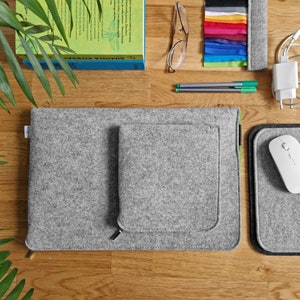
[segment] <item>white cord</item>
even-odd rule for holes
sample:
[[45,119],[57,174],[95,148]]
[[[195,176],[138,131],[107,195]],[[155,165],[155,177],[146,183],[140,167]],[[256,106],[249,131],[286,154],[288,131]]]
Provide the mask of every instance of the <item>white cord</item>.
[[[286,37],[280,45],[277,51],[277,63],[283,62],[287,62],[291,59],[295,58],[300,57],[300,54],[294,55],[289,57],[288,55],[289,51],[292,47],[300,47],[300,44],[293,43],[299,38],[300,34],[300,28],[295,32]],[[289,107],[292,108],[296,105],[300,104],[300,98],[299,96],[294,97],[296,98],[289,99],[290,103],[283,103],[283,101],[280,101],[280,107],[282,108],[283,105],[291,106]],[[298,99],[299,101],[295,102],[293,100]],[[272,88],[272,93],[274,96],[274,92]],[[288,44],[287,45],[287,46],[284,45]]]

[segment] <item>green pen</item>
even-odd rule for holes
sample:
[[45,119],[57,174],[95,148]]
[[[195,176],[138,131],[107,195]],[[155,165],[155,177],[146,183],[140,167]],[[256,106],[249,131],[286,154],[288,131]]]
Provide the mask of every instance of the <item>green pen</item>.
[[252,87],[256,87],[258,86],[258,82],[253,80],[244,80],[244,81],[224,82],[220,82],[200,83],[184,83],[178,84],[177,83],[176,88],[207,88],[214,87],[212,88],[224,87],[243,88]]
[[251,86],[249,87],[236,87],[230,88],[232,87],[224,88],[215,88],[211,87],[195,88],[185,88],[177,87],[175,88],[175,92],[208,92],[206,93],[212,92],[216,92],[227,93],[225,92],[232,93],[255,93],[256,91],[256,87]]

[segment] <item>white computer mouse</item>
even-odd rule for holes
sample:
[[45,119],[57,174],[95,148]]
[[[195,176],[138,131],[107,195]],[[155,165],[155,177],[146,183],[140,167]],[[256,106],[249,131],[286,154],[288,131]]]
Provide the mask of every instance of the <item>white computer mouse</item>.
[[277,137],[270,141],[269,146],[269,150],[274,161],[282,178],[285,185],[288,191],[293,194],[300,193],[300,144],[296,138],[290,135],[283,135]]

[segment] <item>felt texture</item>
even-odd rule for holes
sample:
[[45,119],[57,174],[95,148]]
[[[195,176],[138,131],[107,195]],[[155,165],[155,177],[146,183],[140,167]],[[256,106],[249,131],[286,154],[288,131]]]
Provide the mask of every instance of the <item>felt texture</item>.
[[136,125],[121,125],[119,136],[119,185],[120,213],[118,219],[118,224],[123,230],[143,232],[162,231],[195,231],[208,230],[215,226],[218,220],[219,160],[219,131],[218,127],[191,125],[152,125],[138,124]]
[[240,45],[242,45],[246,46],[247,43],[244,41],[238,41],[230,40],[219,38],[207,38],[206,41],[211,42],[222,44]]
[[[141,249],[146,250],[163,249],[198,250],[230,250],[238,245],[240,232],[240,196],[238,144],[239,138],[239,108],[165,109],[111,109],[107,108],[83,109],[56,109],[38,108],[31,111],[29,180],[28,199],[28,231],[25,244],[32,250],[118,250]],[[118,175],[119,143],[119,129],[123,124],[176,124],[180,125],[215,126],[219,128],[220,153],[219,162],[219,191],[218,222],[211,230],[183,232],[123,232],[116,240],[110,238],[118,227],[117,220],[119,213]]]
[[233,24],[229,23],[215,22],[204,21],[203,24],[205,29],[205,27],[215,27],[230,28],[246,29],[245,30],[247,29],[247,25],[245,24]]
[[239,67],[246,66],[247,64],[247,62],[243,61],[239,61],[234,60],[234,61],[217,62],[204,62],[204,65],[207,67],[214,67],[212,68],[225,66],[232,67]]
[[224,12],[214,12],[206,9],[205,11],[205,15],[208,16],[233,16],[237,15],[239,16],[243,15],[245,16],[248,14],[246,13],[230,12],[226,11],[228,12],[222,11]]
[[286,134],[294,136],[300,142],[300,128],[292,127],[280,127],[278,128],[264,128],[259,130],[254,139],[253,144],[254,178],[254,200],[256,228],[256,238],[259,245],[266,252],[272,254],[279,254],[300,253],[300,238],[299,234],[300,228],[299,218],[300,202],[300,194],[292,194],[288,192],[286,188],[268,149],[269,142],[273,139],[281,135]]
[[214,38],[221,38],[230,40],[239,41],[247,41],[247,36],[245,35],[219,35],[207,34],[209,35],[205,35],[205,39]]
[[226,63],[234,61],[241,61],[245,62],[246,56],[244,55],[211,55],[207,54],[204,60],[204,62],[224,62]]
[[259,0],[261,1],[253,0],[248,0],[249,4],[248,13],[248,70],[262,70],[267,68],[268,64],[268,51],[267,28],[267,13],[268,9],[267,4],[267,0]]
[[206,7],[205,11],[216,12],[233,12],[238,13],[247,14],[247,7],[228,7],[230,6],[222,7],[216,7],[206,6]]
[[217,22],[223,23],[240,24],[248,24],[248,18],[243,15],[240,16],[238,15],[234,16],[223,16],[225,17],[217,16],[205,16],[205,19],[203,20],[210,22],[214,22],[219,23]]
[[205,27],[204,29],[204,33],[207,34],[216,34],[225,35],[230,34],[228,35],[241,34],[246,34],[247,32],[248,31],[244,29],[228,28],[210,27]]
[[206,0],[205,2],[205,6],[208,7],[228,7],[230,4],[230,7],[248,7],[248,0],[232,0],[228,1],[220,0]]
[[237,45],[229,44],[231,45],[226,44],[222,44],[209,41],[206,41],[205,46],[205,52],[206,54],[225,55],[245,55],[246,57],[247,53],[246,46],[242,45]]
[[[239,65],[247,65],[247,44],[246,44],[248,28],[247,24],[248,22],[248,14],[246,5],[243,7],[239,7],[235,8],[226,6],[228,3],[225,4],[220,1],[209,1],[204,3],[205,5],[203,28],[204,36],[204,49],[203,62],[204,66],[208,66],[206,62],[216,62],[219,64],[208,64],[212,67],[215,66],[229,67]],[[210,38],[218,39],[222,39],[223,43],[217,42],[212,42]],[[238,62],[233,65],[232,60],[237,61],[245,61],[242,63]],[[234,55],[239,55],[240,57],[231,58]],[[215,6],[218,2],[221,6]],[[243,42],[243,44],[239,44],[238,42]],[[239,35],[239,39],[235,37]],[[223,42],[227,39],[227,43]],[[214,5],[212,7],[208,5]],[[230,42],[234,40],[234,43]],[[209,54],[210,58],[207,57]]]

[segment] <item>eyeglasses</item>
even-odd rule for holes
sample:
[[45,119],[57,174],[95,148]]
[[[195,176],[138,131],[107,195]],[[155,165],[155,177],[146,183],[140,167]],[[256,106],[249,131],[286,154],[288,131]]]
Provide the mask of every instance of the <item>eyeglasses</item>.
[[173,22],[172,39],[172,43],[169,50],[167,59],[168,71],[172,73],[176,71],[181,65],[184,59],[186,52],[188,40],[189,28],[189,24],[187,15],[186,10],[180,2],[176,2],[175,6]]

